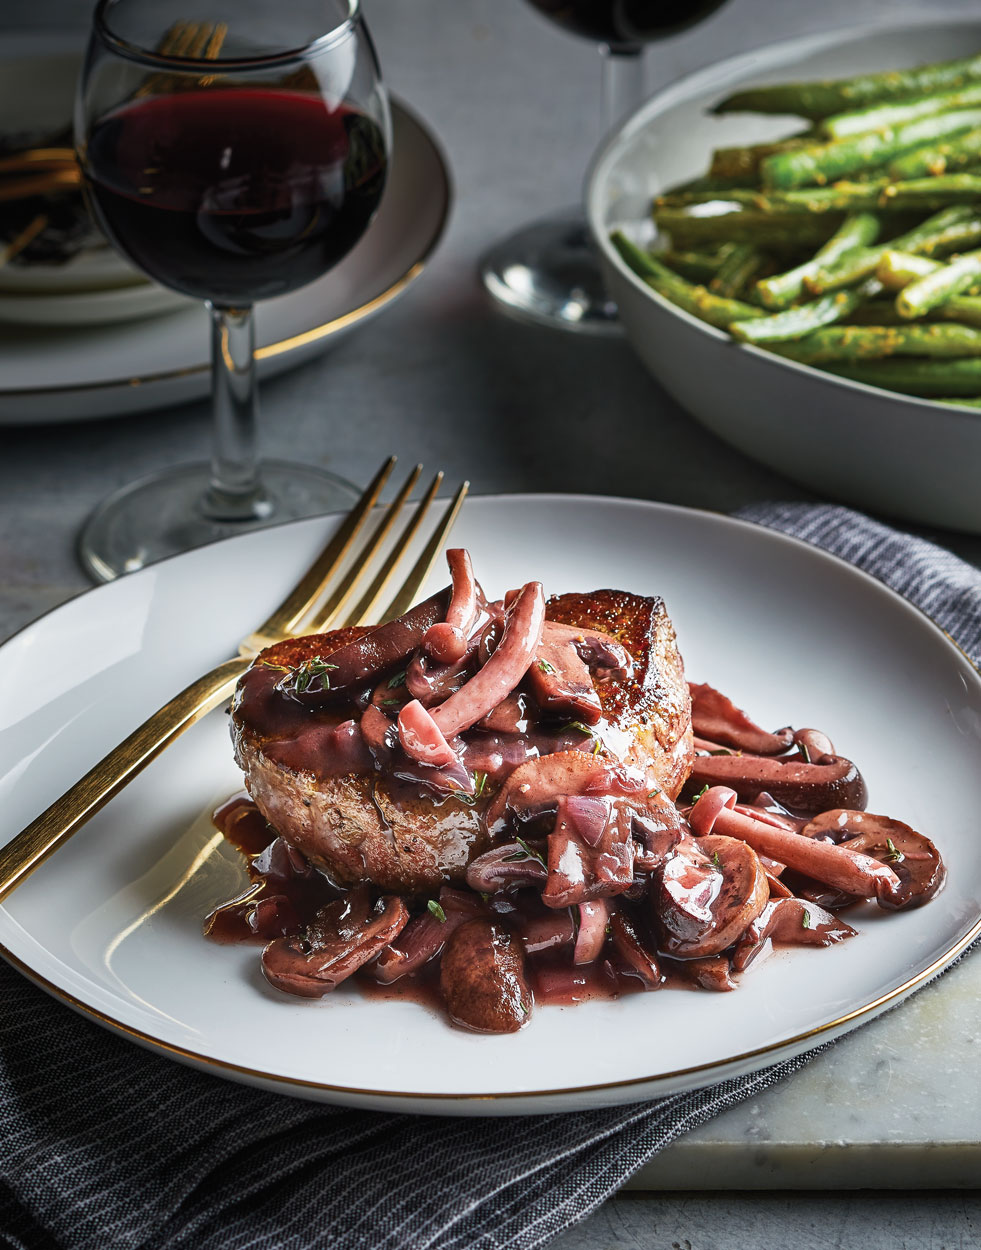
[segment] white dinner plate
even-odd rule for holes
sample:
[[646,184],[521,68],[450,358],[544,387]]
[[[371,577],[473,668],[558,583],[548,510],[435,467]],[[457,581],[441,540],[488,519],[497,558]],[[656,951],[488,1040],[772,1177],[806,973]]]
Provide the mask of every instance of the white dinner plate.
[[[45,423],[132,414],[204,398],[210,390],[209,323],[203,306],[146,285],[168,307],[184,308],[159,317],[146,316],[146,309],[117,324],[76,324],[86,318],[73,314],[71,326],[38,325],[38,300],[60,298],[20,292],[33,301],[23,326],[4,325],[0,334],[0,425]],[[293,293],[257,305],[257,358],[260,377],[270,376],[305,361],[339,339],[346,332],[382,310],[420,275],[445,229],[451,198],[449,172],[438,143],[423,123],[403,103],[392,100],[393,146],[388,180],[378,212],[357,246],[327,275]],[[16,36],[3,54],[43,57],[49,47],[59,64],[64,60],[64,36]],[[100,292],[95,305],[101,317],[134,296],[126,291]],[[5,292],[5,307],[18,295]],[[77,292],[65,299],[81,300]]]
[[[818,726],[863,769],[871,794],[870,810],[897,816],[936,839],[950,870],[945,891],[921,909],[892,914],[864,905],[848,916],[860,934],[833,948],[783,951],[745,973],[736,993],[718,994],[670,988],[572,1007],[541,1007],[517,1036],[479,1036],[455,1030],[438,1014],[410,1001],[371,1001],[344,987],[320,1001],[290,999],[263,982],[257,946],[216,946],[201,936],[201,919],[245,879],[241,862],[209,825],[210,810],[240,787],[223,711],[210,715],[181,738],[0,906],[0,945],[10,960],[63,1001],[136,1041],[217,1074],[305,1097],[378,1108],[470,1114],[532,1113],[641,1100],[756,1069],[841,1034],[895,1002],[945,966],[981,927],[981,839],[977,837],[976,778],[981,767],[981,679],[960,651],[922,614],[860,571],[795,540],[722,516],[641,502],[564,495],[471,498],[457,523],[453,542],[469,547],[485,589],[495,596],[528,579],[542,578],[549,593],[612,586],[665,597],[691,679],[714,682],[765,725]],[[178,688],[233,652],[238,638],[262,620],[305,567],[336,522],[319,519],[259,532],[183,555],[82,595],[29,626],[0,649],[0,810],[7,839]]]
[[0,290],[0,321],[18,326],[34,326],[83,327],[116,325],[134,318],[154,317],[168,312],[185,311],[194,304],[186,297],[148,282],[138,281],[129,284],[100,290],[63,292],[56,295],[13,293]]

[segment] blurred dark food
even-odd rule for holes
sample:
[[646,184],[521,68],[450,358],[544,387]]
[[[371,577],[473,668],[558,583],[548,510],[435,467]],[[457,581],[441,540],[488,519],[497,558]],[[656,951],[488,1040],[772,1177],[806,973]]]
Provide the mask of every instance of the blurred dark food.
[[[34,265],[64,265],[86,248],[104,245],[104,240],[91,219],[80,191],[69,189],[0,203],[0,249],[6,249],[20,237],[41,214],[47,219],[47,224],[30,242],[8,259],[11,266],[26,267]],[[71,131],[66,129],[56,134],[19,133],[0,135],[0,160],[36,147],[72,147]],[[23,179],[22,171],[15,176]]]

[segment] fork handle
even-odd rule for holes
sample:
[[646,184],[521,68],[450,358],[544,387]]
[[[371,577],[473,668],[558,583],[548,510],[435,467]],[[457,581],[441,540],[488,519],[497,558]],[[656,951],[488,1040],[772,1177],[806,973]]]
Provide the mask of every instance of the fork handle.
[[225,662],[181,691],[110,752],[66,792],[0,850],[0,901],[4,898],[49,855],[78,830],[179,735],[230,695],[238,678],[252,663],[251,657],[238,656]]

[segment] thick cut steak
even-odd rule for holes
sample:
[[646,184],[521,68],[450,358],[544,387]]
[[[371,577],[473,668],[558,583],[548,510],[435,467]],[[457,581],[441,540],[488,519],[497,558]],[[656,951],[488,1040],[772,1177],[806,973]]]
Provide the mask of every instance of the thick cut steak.
[[[467,863],[488,849],[490,843],[481,814],[505,776],[500,774],[474,800],[433,793],[391,776],[387,769],[379,767],[358,726],[359,709],[346,697],[317,706],[301,703],[276,688],[287,671],[312,660],[329,664],[331,654],[366,631],[345,630],[285,641],[265,650],[240,682],[231,708],[231,729],[236,756],[252,798],[276,831],[343,887],[367,880],[383,890],[409,894],[435,893],[444,882],[464,882]],[[596,681],[603,717],[595,728],[608,752],[674,799],[690,771],[693,751],[688,693],[671,623],[660,598],[644,598],[624,592],[605,590],[586,595],[565,595],[549,601],[548,618],[568,625],[608,632],[629,651],[632,661],[630,676]]]

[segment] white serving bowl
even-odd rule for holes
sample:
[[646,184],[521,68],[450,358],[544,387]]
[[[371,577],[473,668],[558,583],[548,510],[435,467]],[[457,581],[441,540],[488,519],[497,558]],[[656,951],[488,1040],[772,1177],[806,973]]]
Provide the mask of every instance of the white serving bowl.
[[845,380],[733,341],[727,334],[691,316],[652,290],[627,267],[609,241],[610,230],[619,229],[646,246],[655,232],[649,215],[653,195],[705,171],[712,148],[767,140],[800,129],[801,119],[737,114],[712,117],[707,108],[742,84],[837,77],[964,56],[981,49],[981,23],[934,19],[897,28],[865,27],[791,39],[724,61],[679,80],[650,99],[609,136],[593,164],[587,183],[586,211],[609,289],[617,304],[625,333],[649,370],[687,411],[713,432],[743,452],[821,494],[870,510],[922,523],[981,534],[981,411],[905,396]]

